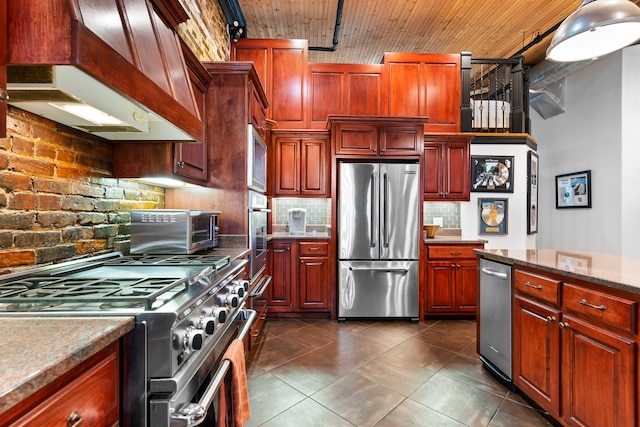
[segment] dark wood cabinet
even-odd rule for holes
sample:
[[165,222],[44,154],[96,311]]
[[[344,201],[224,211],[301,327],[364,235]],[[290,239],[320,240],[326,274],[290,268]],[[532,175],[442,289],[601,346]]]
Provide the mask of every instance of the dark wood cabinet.
[[292,129],[308,128],[308,121],[305,114],[305,101],[307,81],[308,57],[308,40],[262,39],[252,39],[242,38],[237,42],[231,43],[231,61],[250,61],[254,63],[261,82],[264,87],[271,106],[266,111],[266,117],[278,123],[278,128],[285,129]]
[[379,64],[350,64],[310,63],[309,68],[309,82],[306,108],[310,117],[310,127],[314,129],[325,129],[328,115],[381,115],[383,106],[382,92],[383,88],[382,75],[383,66]]
[[385,92],[383,96],[386,102],[384,113],[393,116],[426,116],[428,119],[424,126],[424,132],[460,132],[461,77],[460,54],[403,53],[386,53],[384,58]]
[[424,160],[423,164],[424,200],[437,201],[470,201],[470,142],[474,135],[469,134],[426,134],[424,138]]
[[[208,168],[207,160],[208,146],[206,141],[198,144],[190,143],[162,143],[122,142],[114,145],[114,177],[124,178],[163,177],[172,178],[198,185],[206,185]],[[206,117],[206,112],[205,98],[210,77],[206,70],[192,52],[183,44],[183,51],[188,68],[188,72],[199,117]]]
[[274,185],[273,194],[277,196],[328,196],[329,162],[329,154],[328,150],[329,138],[328,131],[314,131],[298,132],[274,130],[272,134],[273,142],[272,147],[274,152],[271,156],[273,165],[273,179]]
[[637,303],[632,296],[599,291],[589,284],[533,270],[518,268],[514,271],[513,366],[513,381],[523,392],[567,426],[618,426],[637,425],[636,407],[638,402]]
[[307,242],[299,242],[298,272],[298,303],[300,310],[317,310],[326,311],[330,310],[329,279],[330,269],[328,255],[328,242],[322,241],[309,241]]
[[458,246],[442,245],[427,245],[426,304],[425,311],[427,315],[475,315],[477,304],[477,260],[473,248],[483,248],[482,244]]
[[268,303],[270,307],[270,311],[274,313],[279,312],[290,312],[293,306],[292,287],[293,271],[292,273],[293,261],[293,254],[292,247],[294,243],[291,241],[277,241],[269,243],[268,261],[272,278],[272,282],[270,287]]
[[380,157],[393,158],[413,158],[421,155],[423,147],[423,135],[422,126],[425,118],[415,117],[360,116],[332,116],[329,119],[333,147],[337,156],[368,158]]
[[18,404],[0,417],[0,426],[48,426],[87,425],[99,427],[108,427],[120,425],[120,351],[119,342],[117,341],[101,351],[37,392],[29,399]]

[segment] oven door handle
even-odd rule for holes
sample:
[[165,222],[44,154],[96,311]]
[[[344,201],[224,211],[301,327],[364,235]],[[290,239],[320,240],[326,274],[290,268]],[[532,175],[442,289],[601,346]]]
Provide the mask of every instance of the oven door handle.
[[249,296],[253,298],[260,297],[261,297],[269,285],[272,279],[272,276],[263,276],[262,280],[261,278],[261,283],[256,286],[258,289]]
[[264,212],[269,213],[273,211],[271,209],[263,208],[249,208],[249,211],[252,212]]
[[[198,403],[190,403],[183,406],[171,416],[172,420],[181,426],[186,427],[196,426],[202,423],[205,419],[208,409],[211,406],[221,384],[231,367],[231,362],[225,359],[218,368],[211,382],[206,389]],[[243,309],[239,315],[244,316],[246,321],[242,328],[238,334],[237,339],[243,340],[253,325],[257,316],[256,310]]]

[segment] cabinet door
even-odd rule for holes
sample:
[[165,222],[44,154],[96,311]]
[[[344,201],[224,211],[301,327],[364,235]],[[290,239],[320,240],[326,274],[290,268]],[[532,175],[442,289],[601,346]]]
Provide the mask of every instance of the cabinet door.
[[382,126],[379,131],[379,154],[382,156],[391,156],[420,155],[422,148],[422,129],[414,127],[390,126]]
[[328,310],[330,302],[329,300],[328,277],[328,258],[324,257],[301,257],[299,260],[299,281],[298,285],[299,299],[298,303],[301,310]]
[[275,169],[276,173],[275,180],[275,195],[298,195],[300,191],[300,142],[299,138],[276,138],[275,147],[276,152],[275,161]]
[[291,249],[293,245],[289,242],[275,242],[271,244],[272,279],[269,305],[271,311],[287,312],[291,310],[292,306],[292,263],[291,261],[292,253]]
[[424,200],[441,200],[444,196],[444,192],[442,189],[442,184],[444,180],[445,169],[443,161],[443,155],[444,145],[441,143],[425,143],[424,146],[423,178],[424,184]]
[[265,106],[255,86],[250,84],[250,100],[251,98],[250,113],[251,123],[256,129],[262,138],[266,140],[266,111]]
[[335,148],[336,154],[355,155],[368,156],[377,155],[378,141],[378,127],[373,125],[361,124],[341,124],[336,126],[335,139]]
[[557,415],[560,413],[560,330],[557,325],[560,319],[560,311],[551,307],[537,303],[519,296],[514,297],[513,338],[513,382],[517,386],[538,404]]
[[446,142],[443,161],[445,170],[443,186],[446,200],[466,201],[470,201],[470,173],[469,144],[465,142]]
[[635,406],[637,399],[636,343],[622,336],[591,325],[573,316],[565,315],[563,319],[562,342],[562,374],[563,418],[569,426],[636,426]]
[[455,308],[455,290],[454,286],[455,276],[455,266],[453,261],[429,261],[427,264],[427,311],[432,313],[445,312],[453,312]]
[[461,260],[456,262],[455,292],[456,296],[456,311],[462,313],[475,313],[477,305],[477,260]]
[[304,138],[300,140],[301,147],[300,176],[300,195],[327,195],[327,162],[327,150],[328,144],[326,139],[310,139]]
[[344,114],[343,96],[343,89],[345,76],[344,71],[337,67],[342,64],[315,64],[309,64],[309,96],[307,102],[307,106],[310,116],[310,124],[311,128],[320,129],[326,128],[327,118],[329,114]]

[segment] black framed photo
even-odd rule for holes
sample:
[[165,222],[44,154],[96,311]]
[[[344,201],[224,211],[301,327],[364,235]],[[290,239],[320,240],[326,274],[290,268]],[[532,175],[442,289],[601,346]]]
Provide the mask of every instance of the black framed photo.
[[538,164],[538,155],[532,151],[528,151],[528,166],[527,177],[528,181],[527,194],[527,234],[534,234],[538,232],[538,173],[539,169]]
[[513,193],[513,172],[514,156],[471,156],[471,192],[502,192]]
[[556,209],[569,208],[591,208],[592,204],[591,197],[591,170],[584,171],[560,175],[556,175]]
[[479,234],[483,234],[504,235],[508,234],[508,230],[507,226],[508,220],[508,199],[485,198],[481,198],[478,200],[479,204]]

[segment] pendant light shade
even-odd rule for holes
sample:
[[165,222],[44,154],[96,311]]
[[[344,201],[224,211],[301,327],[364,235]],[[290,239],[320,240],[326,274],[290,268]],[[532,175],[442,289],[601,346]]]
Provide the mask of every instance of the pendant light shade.
[[594,59],[622,48],[640,39],[640,7],[628,0],[584,0],[580,7],[565,20],[556,31],[547,52],[547,59],[558,62],[573,62]]

